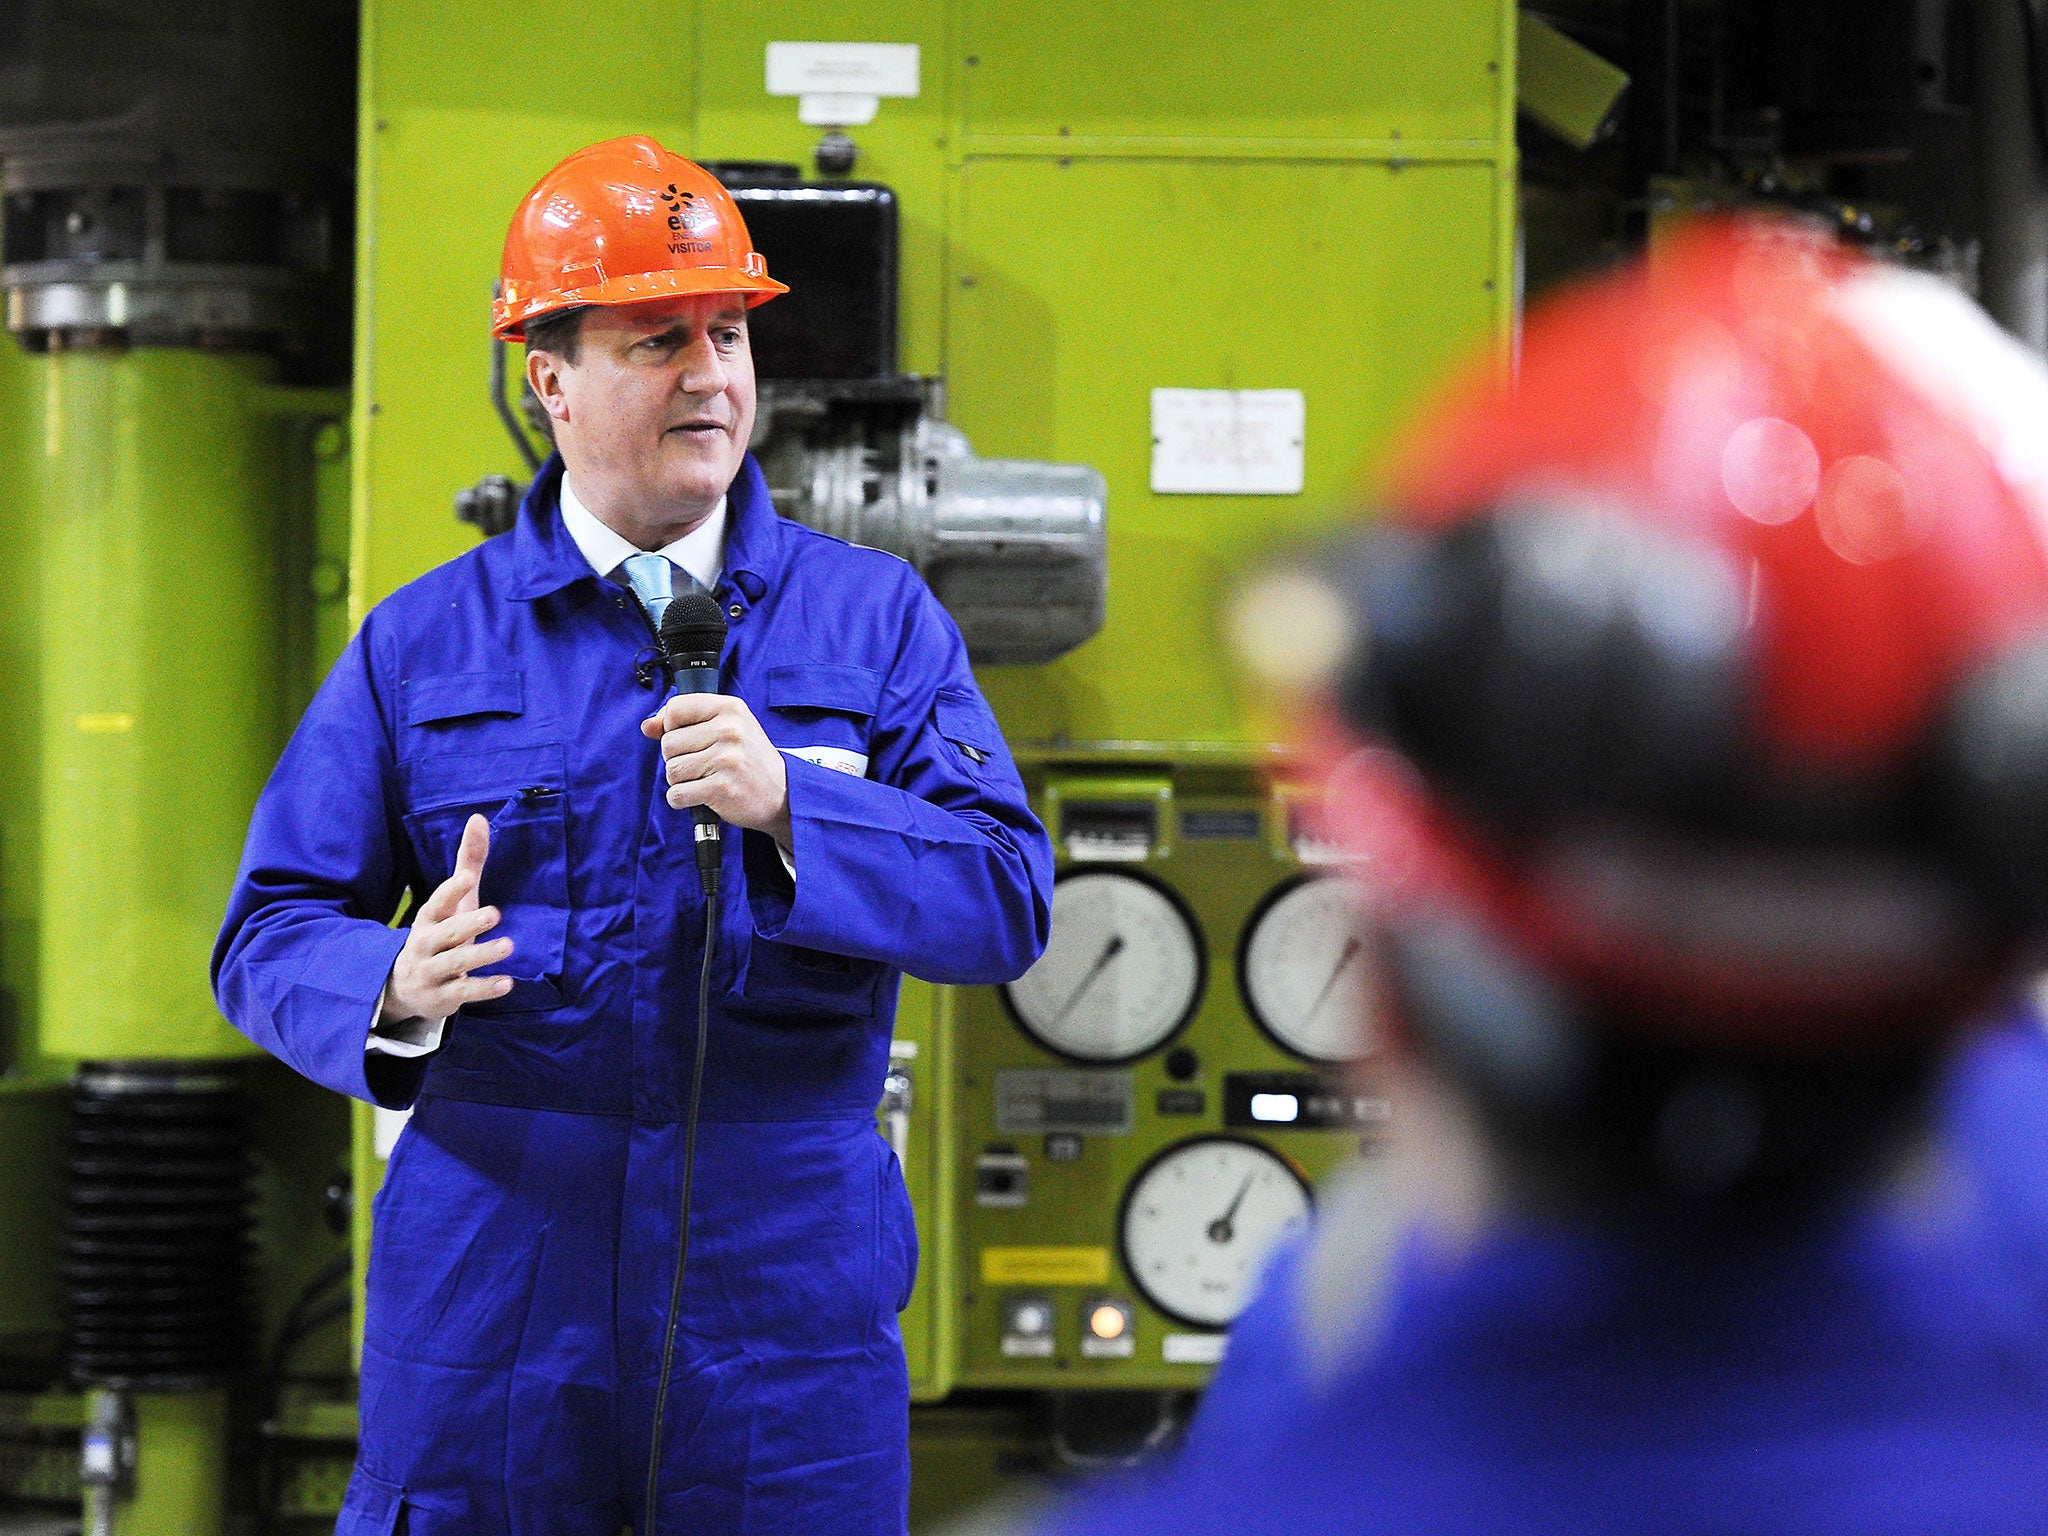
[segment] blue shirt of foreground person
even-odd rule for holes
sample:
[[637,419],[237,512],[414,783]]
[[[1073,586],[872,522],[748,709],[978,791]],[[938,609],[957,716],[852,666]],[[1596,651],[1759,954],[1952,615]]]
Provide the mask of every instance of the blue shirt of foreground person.
[[1308,1240],[1280,1255],[1242,1318],[1175,1465],[1140,1486],[1102,1495],[1037,1526],[1038,1536],[1607,1536],[1874,1536],[2033,1536],[2048,1502],[2048,1037],[2031,1016],[1973,1039],[1958,1055],[1938,1095],[1939,1140],[1898,1178],[1791,1239],[1725,1249],[1558,1216],[1478,1219],[1474,1184],[1446,1149],[1468,1144],[1427,1091],[1402,1093],[1407,1145],[1331,1181]]
[[[896,1320],[915,1276],[916,1234],[895,1155],[874,1131],[901,972],[945,983],[997,983],[1029,967],[1047,934],[1051,853],[950,620],[907,564],[780,520],[748,454],[756,396],[742,294],[714,290],[591,308],[528,330],[528,374],[558,443],[509,532],[407,585],[372,611],[305,716],[259,803],[214,962],[221,1007],[243,1032],[316,1082],[387,1107],[414,1106],[378,1196],[363,1345],[361,1450],[337,1531],[611,1536],[638,1522],[673,1267],[704,919],[690,807],[708,805],[728,825],[688,1254],[659,1479],[661,1532],[901,1533],[907,1509],[907,1377]],[[662,699],[647,675],[651,630],[632,591],[585,552],[612,545],[681,556],[722,516],[726,534],[705,575],[730,619],[719,695]],[[386,926],[409,893],[410,926]]]

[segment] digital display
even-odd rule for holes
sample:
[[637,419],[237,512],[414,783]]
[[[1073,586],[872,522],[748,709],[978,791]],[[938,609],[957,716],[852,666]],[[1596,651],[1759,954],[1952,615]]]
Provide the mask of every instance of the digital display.
[[1292,1093],[1252,1093],[1249,1103],[1250,1116],[1255,1121],[1263,1123],[1291,1123],[1300,1117],[1300,1100]]
[[1253,1072],[1225,1074],[1223,1098],[1224,1124],[1232,1128],[1366,1131],[1382,1128],[1389,1112],[1384,1098],[1313,1073]]

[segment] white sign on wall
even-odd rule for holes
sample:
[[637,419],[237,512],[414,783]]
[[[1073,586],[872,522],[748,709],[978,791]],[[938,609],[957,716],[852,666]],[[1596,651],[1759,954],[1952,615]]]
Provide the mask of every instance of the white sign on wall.
[[1299,389],[1213,390],[1161,388],[1151,391],[1152,455],[1151,490],[1161,494],[1300,494],[1304,485],[1305,398]]
[[770,42],[766,49],[766,88],[769,95],[799,97],[799,121],[814,126],[851,127],[872,122],[882,97],[915,98],[920,88],[920,50],[917,44]]

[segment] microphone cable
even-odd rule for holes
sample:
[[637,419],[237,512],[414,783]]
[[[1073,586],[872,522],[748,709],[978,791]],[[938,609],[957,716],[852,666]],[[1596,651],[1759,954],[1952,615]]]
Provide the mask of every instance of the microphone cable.
[[[688,1256],[695,1153],[708,1042],[709,999],[718,939],[721,899],[722,825],[714,815],[693,815],[693,849],[704,900],[703,952],[697,991],[693,1067],[683,1123],[683,1155],[678,1213],[678,1237],[657,1387],[652,1413],[643,1517],[638,1536],[656,1536],[659,1475],[666,1402],[670,1386]],[[669,605],[656,632],[662,665],[674,688],[687,677],[698,685],[685,691],[715,691],[716,670],[726,631],[725,617],[714,598],[700,589],[678,595]]]
[[645,1498],[645,1514],[640,1536],[655,1536],[656,1507],[665,1405],[669,1389],[689,1246],[689,1233],[695,1149],[707,1048],[709,997],[718,929],[720,902],[716,877],[705,881],[705,933],[697,996],[694,1061],[684,1124],[684,1144],[677,1246],[657,1390],[653,1409]]

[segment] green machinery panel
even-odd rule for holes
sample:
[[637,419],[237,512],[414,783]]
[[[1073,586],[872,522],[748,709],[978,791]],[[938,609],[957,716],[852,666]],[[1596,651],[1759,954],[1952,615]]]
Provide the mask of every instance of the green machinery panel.
[[[1205,1000],[1181,1037],[1200,1059],[1201,1113],[1160,1115],[1164,1051],[1131,1064],[1132,1129],[1087,1137],[1073,1162],[995,1126],[994,1072],[1066,1068],[1019,1033],[997,991],[905,985],[894,1062],[911,1091],[897,1128],[924,1249],[919,1285],[904,1327],[917,1397],[936,1400],[956,1384],[1189,1386],[1208,1368],[1164,1360],[1168,1320],[1138,1300],[1136,1347],[1128,1359],[1003,1355],[1000,1294],[980,1277],[987,1248],[1107,1250],[1107,1280],[1050,1287],[1068,1339],[1091,1294],[1135,1295],[1114,1254],[1114,1208],[1139,1166],[1178,1139],[1222,1132],[1222,1078],[1233,1073],[1302,1070],[1246,1018],[1234,977],[1236,939],[1256,904],[1296,870],[1280,803],[1263,781],[1266,726],[1230,662],[1220,620],[1230,581],[1265,554],[1344,518],[1402,417],[1448,359],[1510,325],[1513,278],[1515,11],[1500,0],[1222,0],[1053,9],[968,0],[620,0],[592,27],[551,8],[426,0],[364,0],[351,614],[474,541],[449,513],[452,494],[490,472],[521,473],[486,396],[486,306],[507,219],[529,185],[561,155],[606,135],[645,131],[698,158],[808,160],[819,135],[763,87],[764,45],[785,40],[919,44],[923,87],[856,130],[859,176],[895,187],[902,205],[901,366],[945,378],[949,414],[983,454],[1089,462],[1109,481],[1110,602],[1104,633],[1048,668],[984,668],[981,679],[1046,808],[1132,775],[1160,787],[1160,847],[1139,868],[1194,917],[1210,960]],[[1150,490],[1150,392],[1155,389],[1299,389],[1305,398],[1304,481],[1299,495],[1163,495]],[[1032,1198],[1021,1210],[976,1203],[977,1160],[1005,1141],[1029,1164]],[[1313,1177],[1358,1141],[1349,1131],[1247,1131]],[[1259,835],[1206,841],[1181,835],[1185,808],[1254,813]],[[357,1110],[358,1262],[378,1177],[369,1111]]]
[[1203,3],[1065,7],[1053,14],[994,0],[968,0],[961,8],[964,123],[974,152],[984,135],[1053,139],[1182,141],[1159,146],[1170,152],[1208,153],[1219,140],[1243,140],[1268,150],[1321,148],[1354,158],[1368,141],[1402,139],[1428,146],[1487,144],[1498,137],[1502,10],[1495,0],[1429,0],[1415,4],[1270,3],[1266,0],[1207,0]]
[[[986,669],[983,681],[1012,741],[1244,742],[1255,729],[1220,631],[1229,583],[1263,554],[1347,516],[1363,458],[1386,441],[1407,402],[1491,322],[1500,274],[1489,242],[1445,235],[1492,228],[1496,177],[1490,165],[1461,163],[1397,170],[1384,162],[1111,156],[1096,158],[1001,156],[973,159],[959,175],[947,373],[953,417],[985,454],[1093,463],[1109,480],[1109,620],[1096,638],[1047,667]],[[1150,491],[1152,388],[1299,389],[1305,397],[1304,490],[1300,496],[1163,496]]]
[[[1230,1231],[1233,1201],[1247,1193],[1235,1169],[1264,1180],[1264,1198],[1291,1209],[1293,1177],[1312,1184],[1340,1160],[1377,1142],[1385,1110],[1358,1071],[1302,1058],[1248,1022],[1240,971],[1246,935],[1275,895],[1319,874],[1297,854],[1290,798],[1260,755],[1216,752],[1170,760],[1106,751],[1076,758],[1032,758],[1027,769],[1037,805],[1055,835],[1062,878],[1136,882],[1169,898],[1149,933],[1144,920],[1103,928],[1105,965],[1065,971],[1048,1014],[992,988],[961,992],[955,1014],[953,1184],[959,1341],[956,1386],[1068,1389],[1107,1386],[1198,1388],[1222,1350],[1218,1318],[1233,1307],[1227,1283],[1255,1273],[1264,1252]],[[1170,996],[1167,1035],[1105,1063],[1042,1025],[1073,1029],[1075,1001],[1114,986],[1128,994],[1175,987],[1166,950],[1184,932],[1195,948],[1197,996],[1185,1019]],[[1272,1159],[1221,1149],[1235,1164],[1220,1196],[1185,1188],[1189,1212],[1169,1207],[1182,1159],[1212,1151],[1217,1140],[1263,1148]],[[1104,1340],[1088,1330],[1090,1311],[1104,1303],[1129,1310],[1131,1326]],[[1165,1162],[1166,1198],[1137,1199],[1133,1182]],[[1012,1328],[1018,1307],[1049,1307],[1051,1328]],[[1139,1236],[1135,1252],[1122,1241],[1126,1216]],[[1253,1092],[1276,1096],[1280,1109],[1254,1104]]]

